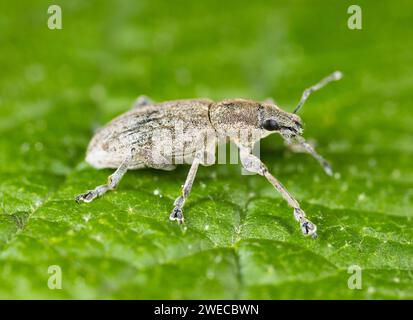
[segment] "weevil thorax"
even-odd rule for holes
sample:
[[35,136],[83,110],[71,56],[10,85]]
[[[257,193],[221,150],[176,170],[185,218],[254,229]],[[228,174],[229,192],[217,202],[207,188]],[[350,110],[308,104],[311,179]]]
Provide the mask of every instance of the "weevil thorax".
[[[300,116],[284,111],[273,103],[269,102],[263,102],[241,99],[231,99],[216,103],[210,107],[210,120],[215,129],[220,137],[226,136],[234,140],[245,140],[242,144],[252,145],[259,140],[273,133],[278,133],[288,139],[302,134],[302,128]],[[234,139],[235,132],[238,132],[239,137]]]

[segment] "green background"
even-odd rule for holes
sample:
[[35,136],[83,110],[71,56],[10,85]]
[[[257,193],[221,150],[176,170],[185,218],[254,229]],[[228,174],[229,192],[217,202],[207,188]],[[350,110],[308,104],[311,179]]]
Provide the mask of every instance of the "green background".
[[[413,113],[412,109],[413,65],[413,4],[407,1],[239,1],[27,1],[1,1],[0,17],[0,298],[271,298],[315,298],[342,299],[413,298],[413,164]],[[312,96],[300,114],[306,124],[304,137],[316,140],[319,152],[331,161],[337,175],[328,177],[311,157],[286,150],[279,137],[272,136],[262,141],[262,159],[299,201],[309,217],[319,227],[319,239],[314,241],[302,236],[291,210],[266,180],[259,176],[242,176],[239,165],[217,165],[200,169],[185,209],[186,225],[182,228],[167,219],[189,168],[183,166],[172,172],[149,170],[129,172],[116,190],[88,205],[76,205],[73,196],[106,181],[111,170],[95,170],[84,162],[85,150],[94,130],[130,107],[137,95],[145,94],[158,101],[182,98],[207,97],[218,100],[235,96],[260,100],[271,96],[286,110],[293,110],[303,89],[336,69],[343,71],[344,78]],[[363,30],[350,30],[347,26],[347,7],[355,2],[363,9]],[[60,4],[63,11],[63,30],[49,30],[47,9],[50,4]],[[362,267],[362,290],[350,290],[347,285],[351,265]],[[48,268],[57,264],[62,270],[62,290],[50,290]]]

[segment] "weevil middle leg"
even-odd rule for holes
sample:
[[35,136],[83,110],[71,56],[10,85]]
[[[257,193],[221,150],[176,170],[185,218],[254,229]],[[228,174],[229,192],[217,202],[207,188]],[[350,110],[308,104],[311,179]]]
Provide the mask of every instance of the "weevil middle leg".
[[183,209],[184,204],[186,199],[187,199],[192,188],[195,177],[200,164],[207,166],[211,165],[215,163],[215,149],[217,144],[217,140],[215,132],[212,134],[207,132],[198,136],[198,145],[203,145],[204,147],[200,148],[200,150],[196,151],[189,171],[185,182],[182,188],[182,194],[175,200],[174,205],[175,206],[170,215],[170,220],[177,220],[180,225],[184,222]]
[[198,169],[201,162],[200,157],[201,159],[201,153],[197,153],[193,160],[185,182],[182,188],[182,194],[175,200],[174,205],[175,206],[170,215],[170,220],[177,220],[180,225],[184,222],[183,209],[184,204],[190,192]]
[[106,184],[98,186],[94,189],[78,195],[75,199],[78,204],[82,201],[88,203],[92,201],[96,198],[101,196],[107,192],[107,191],[115,189],[118,184],[127,171],[129,163],[132,160],[135,153],[135,149],[131,149],[131,151],[127,158],[125,159],[114,173],[108,177],[108,181]]
[[293,212],[295,218],[300,224],[301,230],[304,235],[310,235],[314,238],[318,237],[317,236],[316,232],[317,228],[316,225],[306,218],[304,211],[300,207],[298,202],[288,191],[269,171],[267,167],[263,164],[261,160],[251,153],[251,148],[240,147],[240,156],[241,162],[245,169],[252,172],[257,173],[265,177],[274,187],[294,210]]

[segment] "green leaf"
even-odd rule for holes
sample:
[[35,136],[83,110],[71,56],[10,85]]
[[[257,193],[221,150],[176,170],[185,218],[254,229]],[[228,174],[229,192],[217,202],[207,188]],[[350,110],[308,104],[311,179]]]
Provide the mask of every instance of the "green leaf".
[[[413,298],[413,166],[412,89],[413,81],[412,4],[387,0],[363,2],[363,30],[347,29],[349,1],[276,2],[226,1],[138,1],[96,1],[60,2],[63,14],[63,30],[47,29],[47,1],[19,1],[0,5],[0,135],[0,298],[61,298],[70,299],[121,298],[302,299],[359,299]],[[306,154],[294,154],[283,146],[281,139],[271,136],[262,141],[261,157],[275,175],[300,202],[307,215],[319,228],[319,238],[315,240],[303,237],[289,207],[263,177],[243,174],[239,165],[217,165],[200,169],[185,209],[186,225],[181,227],[167,219],[189,168],[183,166],[172,172],[141,170],[128,172],[116,190],[89,204],[76,205],[74,196],[103,183],[112,170],[94,170],[84,162],[85,150],[94,130],[127,109],[138,95],[145,94],[158,101],[204,96],[217,100],[234,97],[262,100],[270,96],[287,110],[292,110],[304,89],[336,69],[344,72],[343,80],[313,94],[300,114],[306,124],[304,137],[317,141],[317,149],[331,162],[336,173],[333,178],[326,176],[316,162]],[[49,267],[58,265],[62,272],[62,289],[49,290]],[[362,270],[362,289],[349,289],[348,283],[354,264]]]

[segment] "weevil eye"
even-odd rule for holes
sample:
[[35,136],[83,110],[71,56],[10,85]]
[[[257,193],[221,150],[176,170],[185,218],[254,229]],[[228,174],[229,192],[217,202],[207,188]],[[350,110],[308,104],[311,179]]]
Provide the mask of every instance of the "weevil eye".
[[265,119],[262,125],[265,130],[272,131],[279,130],[280,128],[279,124],[273,119]]

